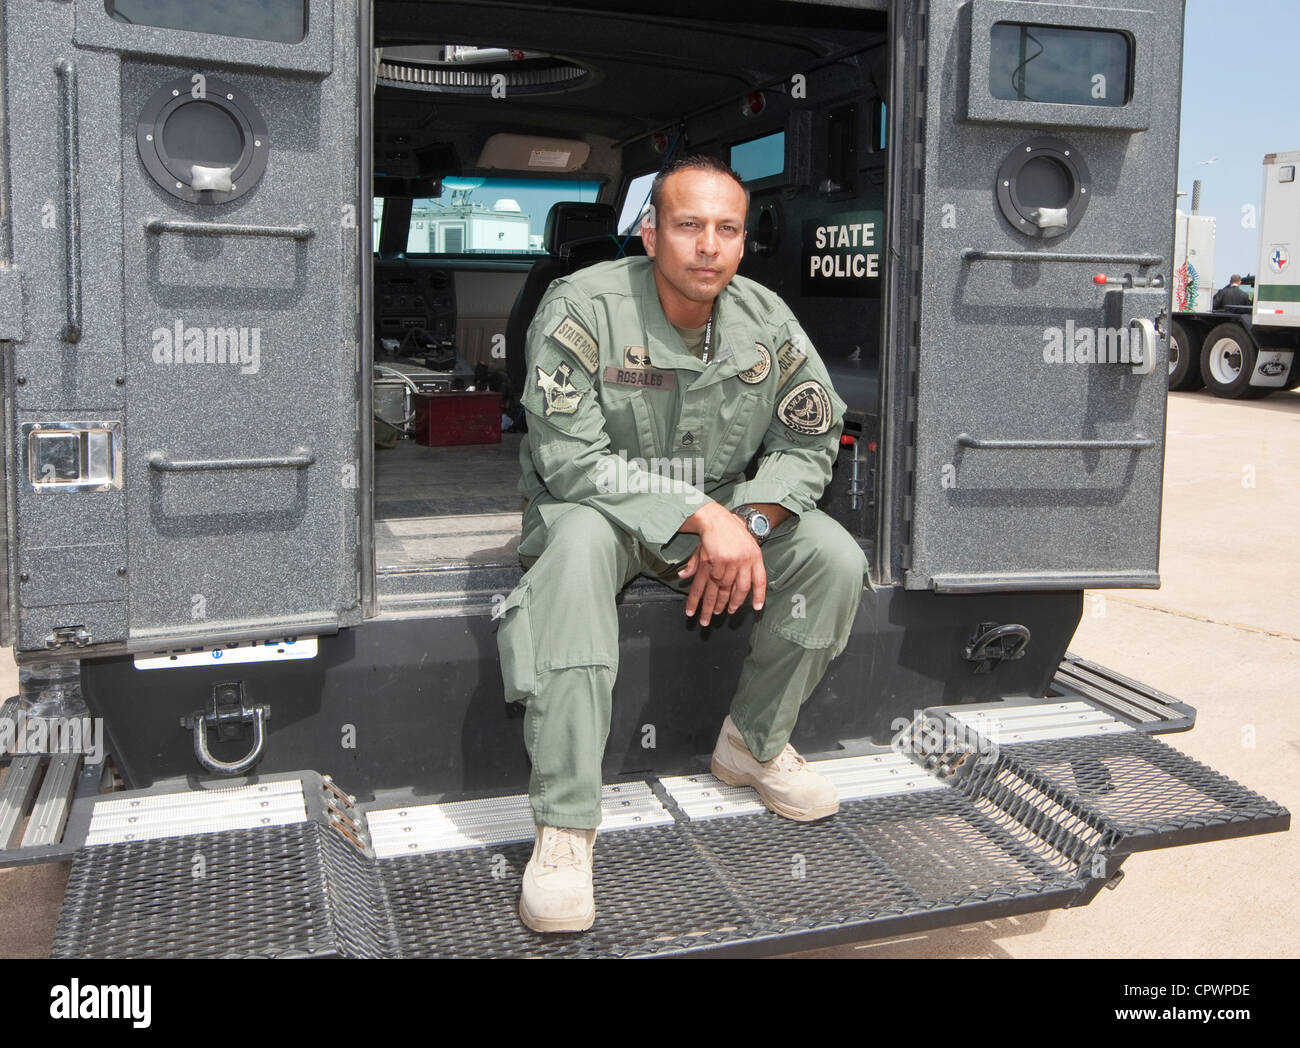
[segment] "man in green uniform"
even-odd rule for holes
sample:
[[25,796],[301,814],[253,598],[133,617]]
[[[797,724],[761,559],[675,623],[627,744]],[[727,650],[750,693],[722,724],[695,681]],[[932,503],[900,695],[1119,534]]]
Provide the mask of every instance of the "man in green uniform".
[[[837,455],[844,407],[813,347],[781,298],[736,273],[743,251],[748,195],[738,177],[718,160],[693,156],[674,163],[656,180],[642,233],[648,256],[597,265],[552,283],[528,331],[525,403],[529,430],[521,449],[521,491],[527,498],[519,554],[527,573],[502,606],[498,639],[507,700],[525,702],[524,736],[532,764],[530,799],[539,831],[525,875],[519,913],[535,931],[580,931],[593,923],[592,854],[600,814],[601,766],[620,651],[615,596],[635,575],[648,574],[688,594],[684,612],[704,625],[750,600],[758,616],[738,686],[713,754],[712,772],[729,784],[753,786],[769,809],[797,821],[823,818],[839,810],[835,787],[807,767],[788,742],[801,706],[847,643],[866,577],[867,561],[858,544],[835,520],[815,508]],[[744,476],[757,455],[756,475]]]

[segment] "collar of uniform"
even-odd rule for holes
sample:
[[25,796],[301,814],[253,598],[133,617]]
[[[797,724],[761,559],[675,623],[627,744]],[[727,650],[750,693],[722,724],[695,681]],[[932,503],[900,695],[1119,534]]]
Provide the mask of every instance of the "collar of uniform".
[[736,300],[737,292],[729,283],[715,301],[713,324],[713,363],[706,369],[702,361],[686,350],[680,336],[663,311],[654,279],[652,261],[648,260],[641,279],[641,293],[648,355],[653,366],[689,370],[703,373],[691,388],[707,385],[730,377],[759,363],[758,347],[737,332],[743,320],[743,311]]

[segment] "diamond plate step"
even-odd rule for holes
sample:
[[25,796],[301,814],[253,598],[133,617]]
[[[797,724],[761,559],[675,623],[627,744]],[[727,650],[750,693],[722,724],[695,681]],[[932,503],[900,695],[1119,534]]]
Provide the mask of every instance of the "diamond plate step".
[[95,803],[86,845],[92,846],[287,824],[307,820],[307,812],[302,779],[291,779],[236,787],[166,793],[103,800]]
[[1053,692],[1065,696],[1078,695],[1097,707],[1111,712],[1134,726],[1137,730],[1150,733],[1186,731],[1194,726],[1196,713],[1195,709],[1156,689],[1096,663],[1067,652],[1053,680]]
[[[499,798],[374,810],[367,812],[366,818],[376,857],[386,859],[401,856],[534,840],[535,823],[527,795],[520,794]],[[628,782],[603,785],[601,834],[621,830],[668,824],[674,819],[645,782]]]
[[947,708],[943,711],[969,731],[975,732],[988,741],[1000,745],[1022,742],[1132,732],[1133,726],[1083,701],[1066,701],[1047,704],[1038,703],[1016,707],[1001,703],[975,704]]
[[[903,755],[896,752],[809,762],[809,768],[829,778],[836,787],[842,802],[876,796],[942,788],[942,784]],[[763,813],[766,809],[751,788],[729,786],[711,774],[702,773],[695,775],[663,778],[659,782],[691,821]]]

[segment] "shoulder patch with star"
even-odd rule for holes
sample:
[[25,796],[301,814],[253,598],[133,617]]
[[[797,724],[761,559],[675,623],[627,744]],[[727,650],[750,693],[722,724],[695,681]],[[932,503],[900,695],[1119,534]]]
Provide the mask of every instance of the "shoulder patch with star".
[[755,343],[760,355],[760,361],[751,367],[737,374],[743,383],[756,384],[762,382],[770,372],[772,365],[772,357],[770,352],[762,343]]
[[570,351],[589,374],[594,376],[599,367],[599,350],[597,341],[582,325],[570,317],[565,315],[548,333],[549,337]]
[[777,409],[777,417],[794,432],[806,435],[819,435],[825,433],[831,428],[832,410],[830,398],[825,388],[817,380],[808,380],[797,385],[782,398]]
[[576,412],[584,391],[575,388],[570,380],[572,370],[567,363],[561,362],[552,373],[548,374],[539,366],[535,368],[537,385],[544,397],[544,417],[549,418],[552,414],[570,415]]

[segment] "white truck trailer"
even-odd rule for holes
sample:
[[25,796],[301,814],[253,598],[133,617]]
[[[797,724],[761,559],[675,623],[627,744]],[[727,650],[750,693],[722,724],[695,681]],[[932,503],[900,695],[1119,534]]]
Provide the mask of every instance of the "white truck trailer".
[[1234,398],[1255,397],[1300,386],[1300,274],[1292,261],[1300,235],[1300,191],[1295,180],[1300,151],[1265,155],[1264,176],[1257,275],[1242,282],[1256,285],[1253,305],[1213,308],[1214,218],[1177,212],[1169,359],[1169,388],[1174,391],[1205,387],[1218,396]]

